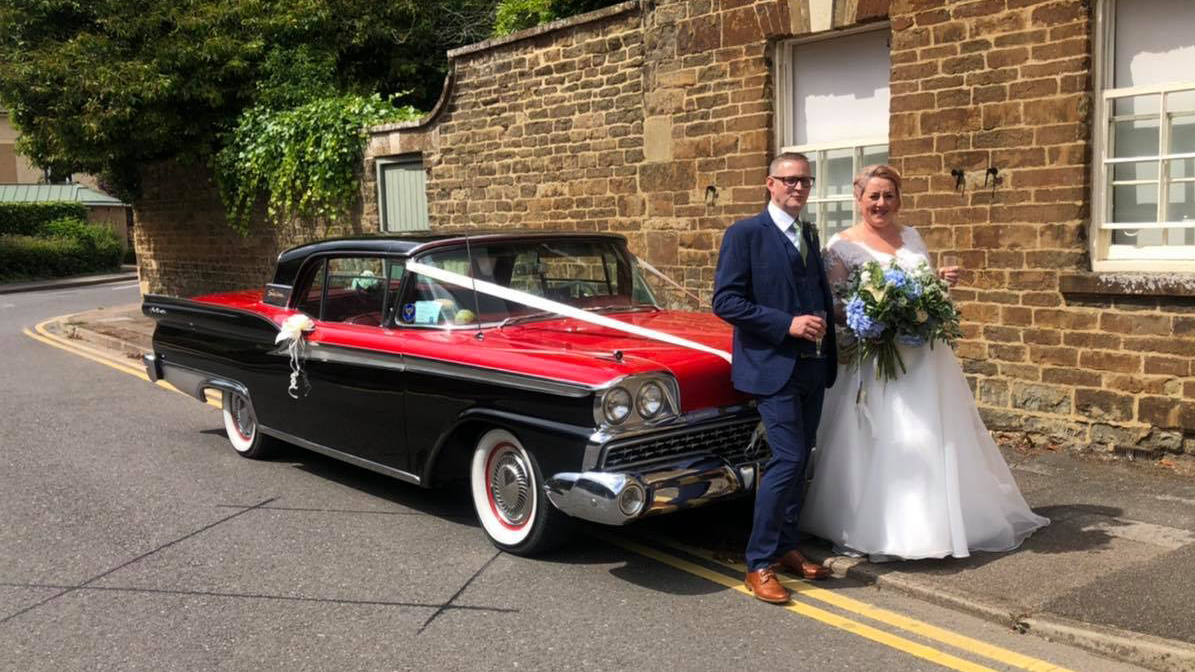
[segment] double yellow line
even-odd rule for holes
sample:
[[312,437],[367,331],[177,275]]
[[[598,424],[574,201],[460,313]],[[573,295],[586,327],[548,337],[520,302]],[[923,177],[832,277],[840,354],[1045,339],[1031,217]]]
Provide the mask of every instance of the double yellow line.
[[[804,580],[782,578],[782,583],[794,591],[798,598],[782,608],[788,611],[873,641],[945,667],[963,672],[998,672],[993,669],[813,605],[808,601],[816,601],[835,608],[980,657],[1029,672],[1073,672],[1068,669],[941,628],[820,588]],[[611,534],[605,534],[602,538],[612,544],[749,596],[741,580],[657,548]],[[147,381],[148,377],[142,369],[117,360],[109,353],[50,332],[45,325],[68,319],[64,317],[47,320],[23,331],[27,336],[44,343]],[[707,551],[671,541],[662,541],[675,550],[740,574],[744,571],[744,567],[720,561]],[[182,393],[168,383],[160,379],[156,384],[162,388]],[[206,402],[217,408],[222,408],[220,400],[218,396]]]
[[[836,608],[1002,664],[1031,672],[1073,672],[1066,668],[956,633],[820,588],[805,580],[781,578],[781,582],[796,593],[796,597],[818,601]],[[781,608],[799,615],[851,633],[945,667],[964,672],[998,672],[992,668],[973,662],[815,606],[802,599],[796,599]],[[670,553],[622,537],[606,534],[601,537],[612,544],[749,596],[751,595],[741,580]],[[741,575],[745,568],[717,560],[710,552],[671,541],[661,542],[687,554],[732,570]]]
[[[46,327],[52,322],[65,322],[70,316],[47,319],[32,328],[24,328],[23,333],[33,339],[136,377],[148,382],[149,378],[143,369],[128,364],[115,358],[111,353],[53,333]],[[221,397],[217,394],[208,397],[206,403],[217,408],[222,408]],[[186,394],[163,380],[157,380],[156,385],[165,389],[184,394]]]

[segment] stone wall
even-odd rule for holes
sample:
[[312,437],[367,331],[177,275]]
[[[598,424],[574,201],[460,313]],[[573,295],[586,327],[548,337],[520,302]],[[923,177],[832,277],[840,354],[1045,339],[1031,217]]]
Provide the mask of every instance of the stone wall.
[[[982,0],[970,2],[908,0],[892,3],[891,153],[906,180],[905,219],[917,225],[932,249],[959,252],[969,269],[955,295],[961,302],[967,339],[957,350],[973,383],[985,419],[991,429],[1025,432],[1037,442],[1195,452],[1195,291],[1173,276],[1162,284],[1088,273],[1092,144],[1092,3],[1024,0]],[[957,188],[954,169],[964,170],[964,184]]]
[[251,288],[258,289],[271,279],[275,260],[280,252],[292,246],[329,236],[365,233],[359,206],[347,220],[336,223],[296,223],[282,227],[266,226],[259,215],[246,236],[240,235],[228,225],[223,204],[210,170],[203,166],[172,163],[158,164],[144,171],[142,177],[142,194],[134,203],[134,240],[142,292],[187,297],[214,292]]

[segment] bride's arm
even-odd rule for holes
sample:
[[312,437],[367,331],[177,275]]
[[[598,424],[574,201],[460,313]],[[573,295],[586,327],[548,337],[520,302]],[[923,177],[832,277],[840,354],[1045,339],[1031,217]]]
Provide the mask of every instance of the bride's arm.
[[827,279],[830,284],[833,296],[835,322],[840,325],[845,325],[845,314],[842,302],[834,288],[849,279],[850,269],[838,246],[832,241],[823,251],[823,260],[827,275]]

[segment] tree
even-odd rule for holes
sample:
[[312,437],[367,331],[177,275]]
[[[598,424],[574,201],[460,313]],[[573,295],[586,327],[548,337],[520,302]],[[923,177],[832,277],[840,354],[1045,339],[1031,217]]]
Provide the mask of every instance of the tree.
[[600,9],[620,2],[623,0],[499,0],[494,25],[494,34],[500,36],[509,34],[566,17]]
[[141,167],[165,159],[208,161],[220,149],[244,112],[255,106],[271,110],[310,103],[321,96],[402,94],[402,102],[427,110],[438,97],[446,70],[445,50],[486,37],[492,24],[493,0],[98,0],[6,0],[0,4],[0,100],[21,132],[21,151],[43,168],[100,174],[126,194],[136,194]]

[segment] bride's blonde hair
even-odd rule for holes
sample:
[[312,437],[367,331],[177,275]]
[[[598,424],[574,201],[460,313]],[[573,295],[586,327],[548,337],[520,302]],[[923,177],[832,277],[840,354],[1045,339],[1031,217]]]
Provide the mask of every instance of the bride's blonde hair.
[[888,180],[893,184],[894,190],[898,200],[901,198],[901,178],[896,169],[886,164],[872,164],[864,167],[856,176],[853,183],[855,199],[860,198],[868,181],[873,178],[878,178]]

